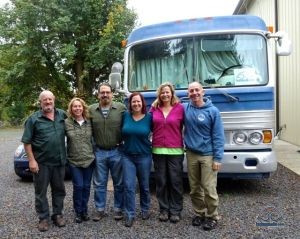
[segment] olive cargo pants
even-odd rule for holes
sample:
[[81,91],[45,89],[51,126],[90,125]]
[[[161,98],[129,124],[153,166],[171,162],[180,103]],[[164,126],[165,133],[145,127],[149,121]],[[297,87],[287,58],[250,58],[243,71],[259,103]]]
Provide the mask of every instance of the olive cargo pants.
[[194,211],[199,216],[204,216],[216,219],[218,218],[218,212],[217,210],[219,202],[217,191],[216,189],[217,185],[217,171],[213,171],[212,168],[213,159],[212,156],[202,156],[187,149],[187,157],[188,175],[190,187],[190,195]]

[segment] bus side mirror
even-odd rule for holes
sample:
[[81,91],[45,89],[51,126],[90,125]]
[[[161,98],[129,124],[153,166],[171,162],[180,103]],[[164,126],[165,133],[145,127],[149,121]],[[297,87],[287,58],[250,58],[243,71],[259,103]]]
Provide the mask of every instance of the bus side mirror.
[[109,83],[113,89],[118,90],[120,89],[121,83],[121,73],[123,69],[123,65],[121,63],[117,62],[115,62],[112,66],[111,72],[109,76]]
[[278,31],[280,32],[276,32],[275,35],[279,37],[276,40],[276,51],[277,55],[283,56],[287,56],[291,54],[292,50],[292,46],[291,41],[288,36],[288,34],[282,31]]
[[120,89],[121,75],[120,73],[110,73],[109,78],[109,83],[113,89],[118,90]]

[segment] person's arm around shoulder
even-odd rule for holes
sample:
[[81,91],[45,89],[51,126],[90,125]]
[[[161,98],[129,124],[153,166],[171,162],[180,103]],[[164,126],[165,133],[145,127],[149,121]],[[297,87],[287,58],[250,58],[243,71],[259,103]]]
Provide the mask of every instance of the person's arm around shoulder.
[[114,101],[113,100],[112,107],[113,107],[117,109],[123,113],[126,111],[127,111],[127,109],[126,105],[120,102]]
[[67,119],[68,117],[67,113],[65,112],[67,111],[62,110],[62,112],[64,119]]

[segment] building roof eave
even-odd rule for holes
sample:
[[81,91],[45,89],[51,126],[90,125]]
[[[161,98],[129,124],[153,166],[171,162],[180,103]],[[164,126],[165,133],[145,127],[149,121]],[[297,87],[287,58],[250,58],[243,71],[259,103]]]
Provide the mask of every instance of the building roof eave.
[[247,8],[250,3],[251,0],[239,0],[239,1],[233,13],[233,15],[244,14],[247,12]]

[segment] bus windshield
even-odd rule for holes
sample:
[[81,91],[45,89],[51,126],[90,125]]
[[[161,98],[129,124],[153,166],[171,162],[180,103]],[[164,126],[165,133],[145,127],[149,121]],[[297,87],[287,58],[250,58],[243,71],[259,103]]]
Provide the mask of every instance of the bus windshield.
[[229,87],[252,86],[266,85],[268,82],[266,41],[264,37],[260,35],[248,34],[217,34],[219,35],[192,36],[153,41],[135,45],[130,48],[128,58],[128,91],[145,91],[156,90],[160,84],[167,81],[172,83],[176,89],[182,89],[187,88],[188,84],[193,81],[199,81],[205,88],[214,87]]

